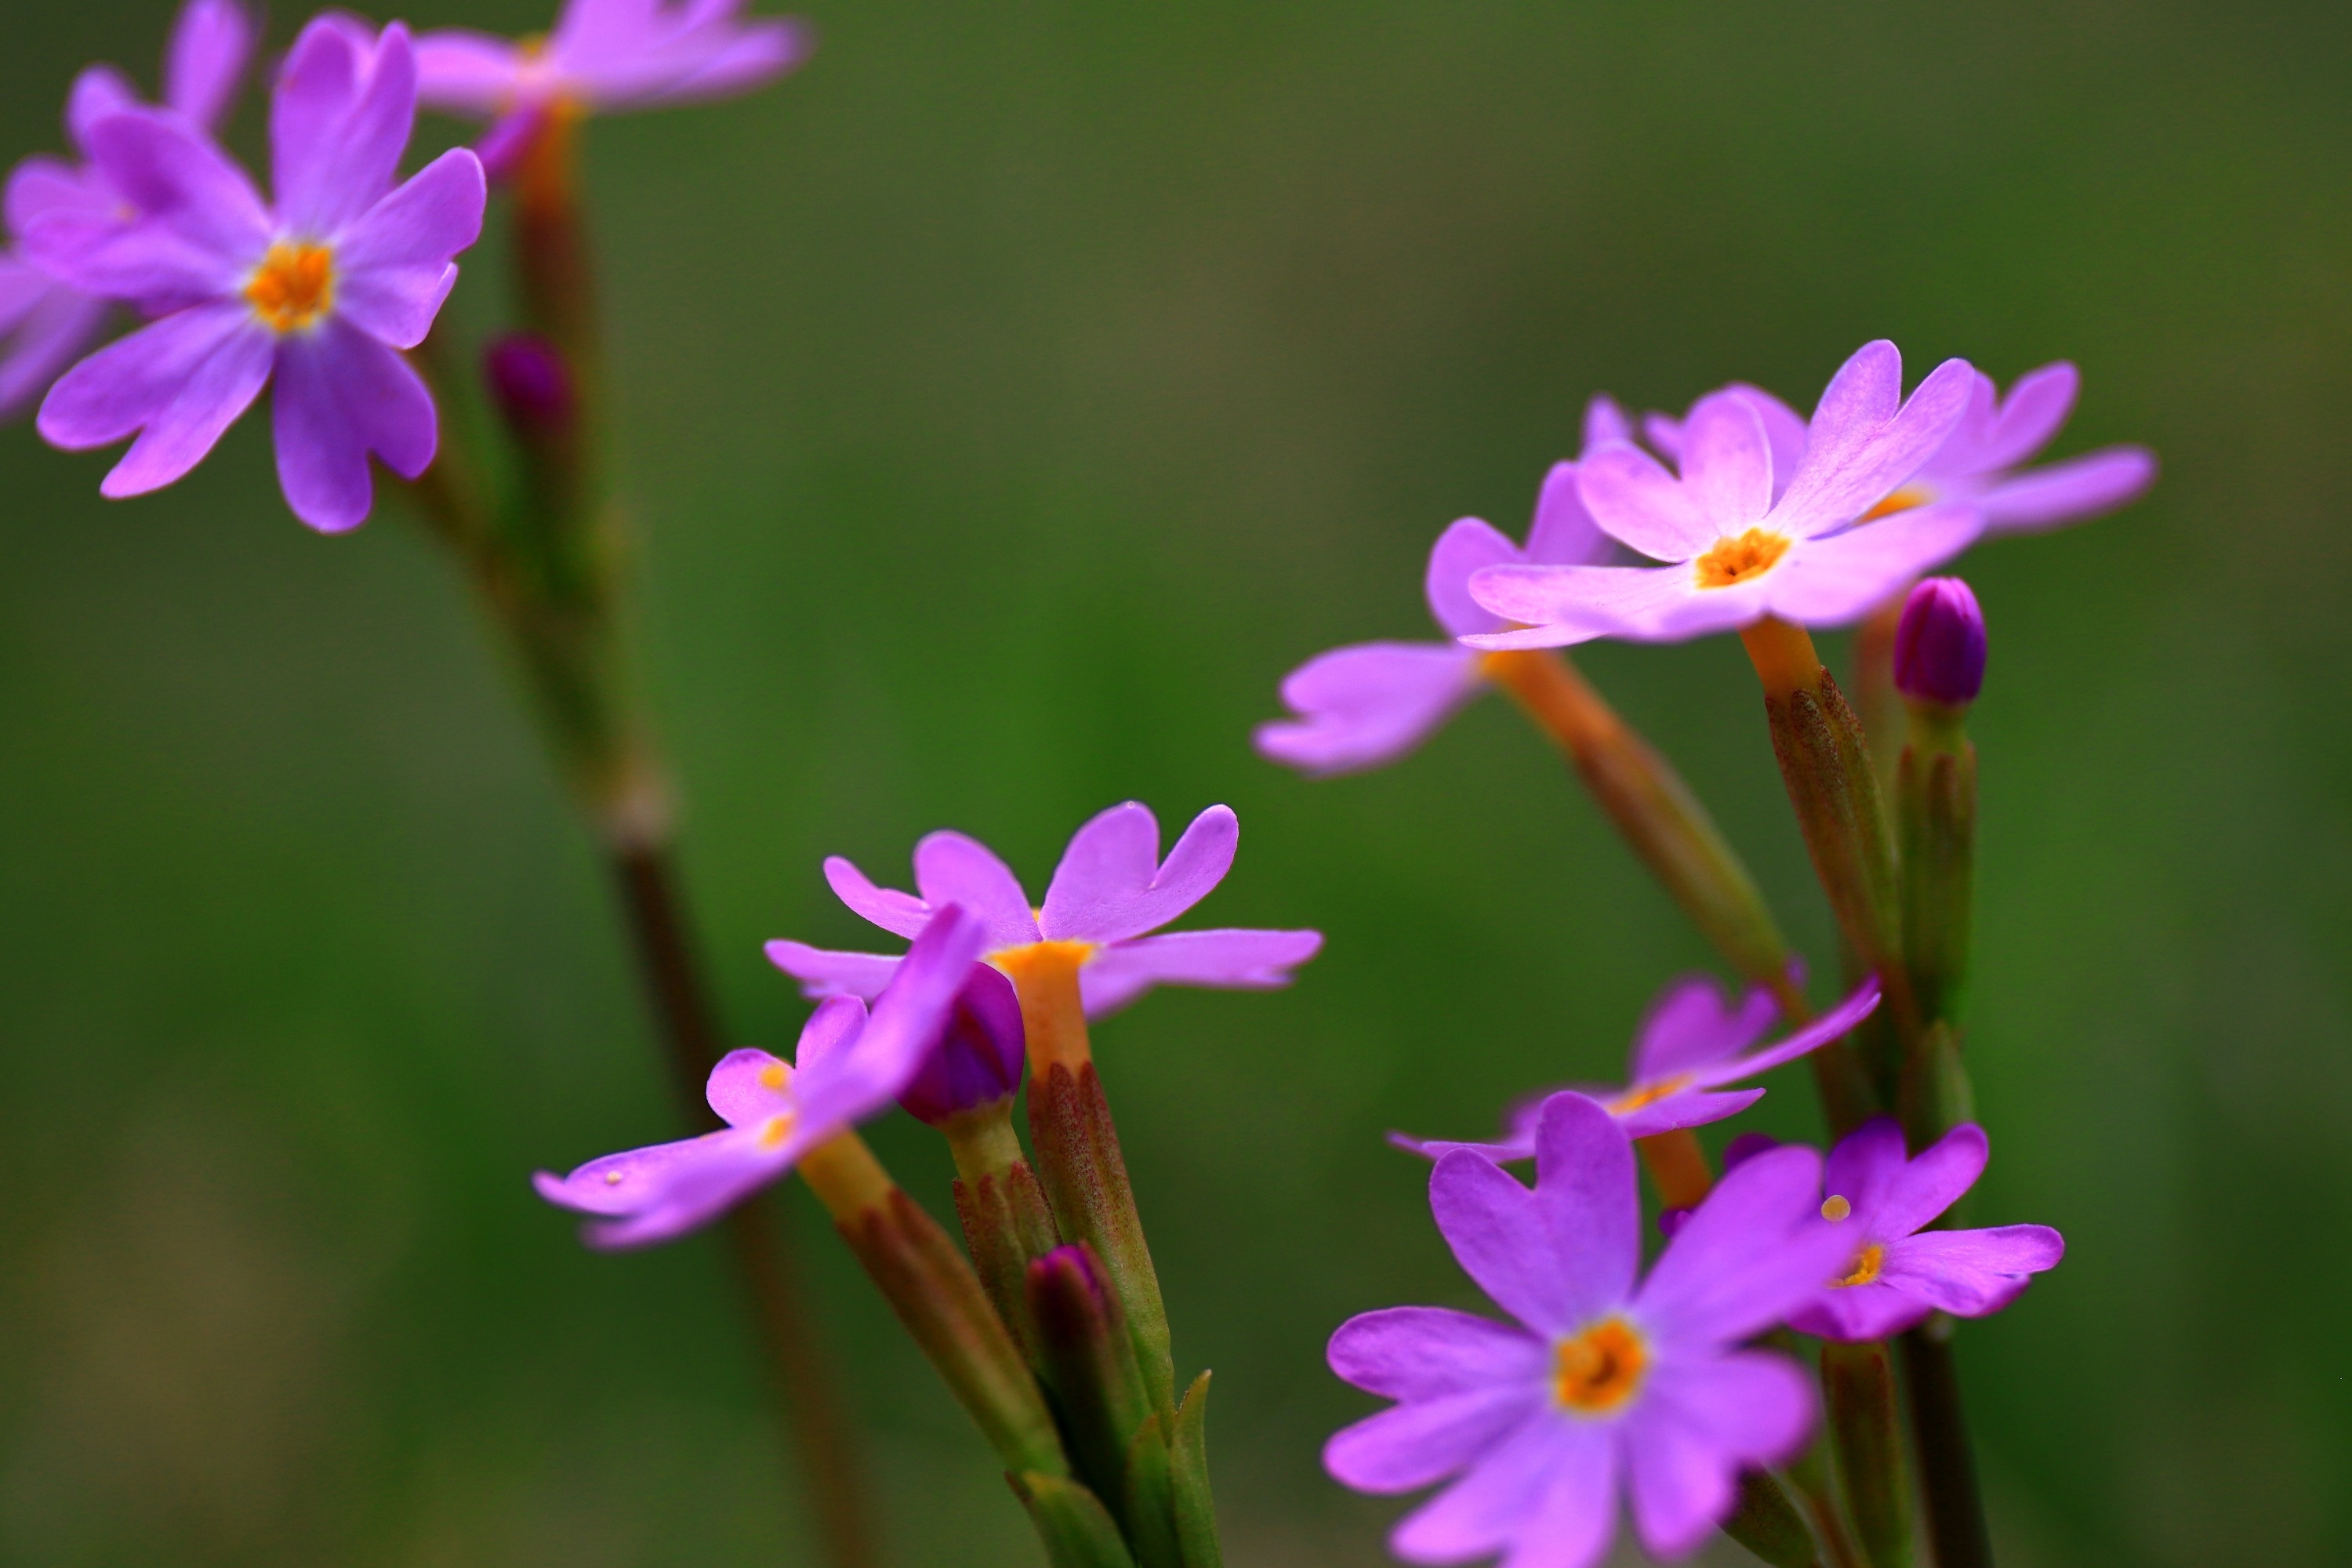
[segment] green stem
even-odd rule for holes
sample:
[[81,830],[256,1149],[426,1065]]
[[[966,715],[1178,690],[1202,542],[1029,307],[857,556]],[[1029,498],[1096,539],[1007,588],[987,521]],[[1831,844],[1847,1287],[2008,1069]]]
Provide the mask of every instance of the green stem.
[[1991,1568],[1993,1560],[1950,1339],[1951,1321],[1940,1315],[1901,1337],[1912,1434],[1926,1508],[1927,1535],[1937,1568]]

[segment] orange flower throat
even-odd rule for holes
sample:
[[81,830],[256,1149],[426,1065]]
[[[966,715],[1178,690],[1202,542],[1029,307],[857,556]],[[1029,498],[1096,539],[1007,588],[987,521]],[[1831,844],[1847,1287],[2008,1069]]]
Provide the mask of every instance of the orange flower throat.
[[1680,1091],[1691,1083],[1693,1077],[1687,1073],[1637,1084],[1623,1094],[1606,1102],[1606,1108],[1614,1114],[1622,1115],[1654,1103]]
[[1555,1355],[1555,1394],[1562,1407],[1581,1415],[1606,1415],[1626,1403],[1638,1389],[1645,1371],[1648,1352],[1639,1335],[1622,1319],[1611,1318],[1558,1343]]
[[281,241],[274,243],[245,287],[245,296],[261,319],[279,334],[309,330],[332,308],[334,294],[334,268],[332,252],[325,247],[307,243]]
[[1703,589],[1720,589],[1756,578],[1772,567],[1789,551],[1791,542],[1787,535],[1753,526],[1739,535],[1722,537],[1694,563],[1696,585]]

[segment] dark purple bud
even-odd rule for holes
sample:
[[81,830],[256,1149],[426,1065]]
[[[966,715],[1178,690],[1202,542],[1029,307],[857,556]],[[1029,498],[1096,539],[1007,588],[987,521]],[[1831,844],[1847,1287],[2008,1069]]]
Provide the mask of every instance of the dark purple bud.
[[1977,599],[1965,582],[1953,576],[1924,579],[1913,588],[1903,609],[1894,647],[1894,678],[1896,688],[1907,698],[1960,708],[1974,701],[1981,689],[1987,657],[1986,628]]
[[551,432],[570,422],[576,403],[571,373],[560,352],[548,341],[533,333],[516,331],[499,335],[487,346],[484,358],[485,372],[494,401],[507,419],[520,431],[533,434]]
[[985,964],[974,964],[951,1008],[940,1039],[898,1101],[911,1114],[933,1126],[977,1108],[1009,1099],[1019,1087],[1024,1060],[1024,1035],[1016,991],[1003,974]]

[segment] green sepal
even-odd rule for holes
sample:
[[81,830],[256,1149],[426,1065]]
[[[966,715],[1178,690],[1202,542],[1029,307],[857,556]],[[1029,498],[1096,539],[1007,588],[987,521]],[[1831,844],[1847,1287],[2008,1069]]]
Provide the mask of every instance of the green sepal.
[[1211,1373],[1204,1370],[1189,1388],[1177,1413],[1171,1453],[1174,1521],[1184,1568],[1222,1568],[1222,1554],[1208,1467],[1205,1423]]
[[1007,1473],[1007,1480],[1033,1520],[1053,1568],[1135,1568],[1134,1562],[1109,1513],[1094,1493],[1076,1481],[1034,1471]]
[[1818,1568],[1820,1559],[1813,1535],[1780,1482],[1769,1472],[1749,1468],[1739,1475],[1738,1506],[1722,1525],[1723,1531],[1773,1568]]
[[1126,1511],[1129,1542],[1140,1568],[1184,1568],[1173,1516],[1171,1458],[1167,1434],[1159,1415],[1148,1417],[1130,1443],[1126,1457]]

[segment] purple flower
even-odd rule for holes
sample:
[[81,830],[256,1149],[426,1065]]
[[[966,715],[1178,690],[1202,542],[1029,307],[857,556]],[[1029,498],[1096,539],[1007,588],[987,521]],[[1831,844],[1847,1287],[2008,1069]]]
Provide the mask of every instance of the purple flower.
[[571,0],[551,36],[516,42],[465,29],[430,31],[417,41],[420,100],[425,106],[481,119],[505,120],[555,110],[600,114],[726,97],[762,86],[805,60],[814,46],[814,29],[796,18],[741,18],[742,0]]
[[899,1105],[919,1120],[935,1126],[971,1110],[1009,1100],[1020,1084],[1025,1059],[1024,1025],[1017,995],[1010,980],[983,963],[973,963],[951,1005],[938,1043],[899,1098]]
[[[828,884],[851,910],[884,930],[912,939],[922,931],[940,905],[957,903],[983,920],[990,959],[1040,943],[1076,944],[1085,950],[1079,984],[1087,1014],[1099,1017],[1161,984],[1244,989],[1277,988],[1320,949],[1321,935],[1312,931],[1212,930],[1150,935],[1204,898],[1227,874],[1237,845],[1238,825],[1230,808],[1213,805],[1193,820],[1162,863],[1156,819],[1144,805],[1130,801],[1097,815],[1072,837],[1041,905],[1034,907],[1005,863],[975,840],[955,832],[935,832],[919,842],[912,860],[919,895],[879,888],[847,860],[835,856],[824,863]],[[772,963],[803,982],[809,995],[875,995],[900,960],[887,955],[831,952],[780,940],[765,949]]]
[[1988,1161],[1988,1142],[1980,1126],[1959,1125],[1916,1159],[1906,1159],[1905,1139],[1897,1123],[1881,1117],[1843,1138],[1828,1157],[1822,1215],[1845,1237],[1846,1247],[1830,1283],[1789,1319],[1791,1327],[1822,1338],[1855,1342],[1884,1338],[1906,1331],[1938,1310],[1961,1317],[1985,1316],[2007,1305],[2027,1287],[2032,1275],[2056,1266],[2063,1255],[2063,1237],[2049,1226],[2022,1225],[1972,1230],[1925,1230],[1974,1184]]
[[[1749,1108],[1765,1095],[1761,1087],[1726,1091],[1724,1086],[1760,1075],[1844,1036],[1872,1013],[1881,1001],[1877,979],[1868,979],[1837,1007],[1769,1047],[1750,1050],[1777,1016],[1777,1004],[1762,987],[1751,987],[1736,1008],[1712,977],[1696,973],[1673,982],[1661,993],[1638,1029],[1630,1056],[1630,1082],[1622,1088],[1570,1087],[1607,1110],[1628,1137],[1638,1138],[1721,1121]],[[1510,1112],[1503,1137],[1492,1143],[1422,1140],[1393,1132],[1390,1139],[1400,1147],[1434,1158],[1463,1149],[1505,1163],[1535,1155],[1538,1122],[1554,1089],[1527,1098]]]
[[94,166],[144,215],[121,230],[58,214],[33,225],[26,240],[37,259],[87,291],[134,301],[161,319],[83,361],[53,386],[38,417],[42,436],[65,449],[88,449],[138,437],[100,488],[110,498],[142,494],[174,481],[197,464],[274,377],[273,418],[280,484],[295,514],[320,531],[344,531],[363,522],[372,507],[371,453],[404,478],[420,476],[436,455],[436,413],[425,385],[397,352],[422,342],[457,277],[453,258],[478,237],[487,192],[475,154],[453,150],[394,189],[394,171],[414,123],[415,53],[397,23],[374,42],[347,19],[322,16],[306,27],[285,60],[271,105],[275,207],[212,142],[176,114],[129,108],[100,118],[88,132]]
[[[1454,642],[1381,642],[1350,645],[1318,655],[1285,678],[1280,696],[1297,717],[1263,723],[1255,732],[1255,746],[1267,758],[1318,777],[1384,765],[1414,749],[1484,687],[1480,654]],[[1578,492],[1576,462],[1561,462],[1552,468],[1542,486],[1525,550],[1479,518],[1459,519],[1438,539],[1429,559],[1423,588],[1433,619],[1449,638],[1505,629],[1510,624],[1479,607],[1469,595],[1471,575],[1491,564],[1586,564],[1606,559],[1612,547],[1594,524]],[[1585,447],[1628,438],[1624,416],[1603,395],[1593,399],[1585,415]]]
[[1478,1153],[1458,1150],[1439,1160],[1430,1184],[1434,1218],[1462,1268],[1517,1323],[1437,1308],[1398,1308],[1355,1317],[1332,1337],[1328,1363],[1341,1379],[1398,1405],[1335,1435],[1323,1456],[1332,1476],[1360,1491],[1394,1494],[1461,1477],[1395,1528],[1391,1549],[1414,1563],[1458,1563],[1501,1552],[1517,1568],[1585,1568],[1603,1557],[1614,1537],[1619,1491],[1629,1493],[1636,1531],[1650,1552],[1672,1558],[1691,1552],[1733,1509],[1739,1469],[1785,1460],[1805,1441],[1815,1414],[1810,1381],[1784,1357],[1738,1348],[1803,1300],[1841,1254],[1835,1231],[1814,1216],[1820,1156],[1797,1146],[1754,1157],[1727,1177],[1681,1226],[1645,1280],[1637,1281],[1642,1233],[1633,1151],[1623,1130],[1594,1101],[1569,1091],[1547,1100],[1537,1131],[1538,1184],[1532,1192]]
[[543,1172],[533,1176],[537,1191],[551,1204],[600,1217],[583,1233],[591,1246],[619,1249],[668,1240],[705,1224],[749,1194],[789,1172],[803,1155],[890,1106],[908,1088],[930,1052],[983,939],[982,922],[950,905],[914,945],[871,1011],[853,997],[833,997],[821,1005],[803,1030],[793,1065],[752,1048],[731,1052],[709,1076],[707,1099],[728,1128],[695,1138],[609,1155],[582,1165],[562,1179]]
[[1582,460],[1579,490],[1601,531],[1666,566],[1496,565],[1475,574],[1469,591],[1478,605],[1528,628],[1465,637],[1474,648],[1554,647],[1601,633],[1641,640],[1675,640],[1745,626],[1769,616],[1818,627],[1854,621],[1922,572],[1966,548],[1983,526],[1975,507],[1956,501],[1912,509],[1858,529],[1871,510],[1923,468],[1965,414],[1976,374],[1964,361],[1947,361],[1903,401],[1900,354],[1890,342],[1868,343],[1843,366],[1823,395],[1785,486],[1776,477],[1788,464],[1789,434],[1762,414],[1753,389],[1727,389],[1699,400],[1682,429],[1681,477],[1629,442],[1603,446]]
[[[17,164],[9,180],[5,210],[13,244],[0,258],[0,419],[13,418],[37,399],[100,331],[108,314],[108,301],[46,271],[25,256],[22,239],[28,227],[48,215],[72,216],[83,223],[121,225],[127,199],[92,166],[36,154]],[[164,59],[164,103],[195,126],[210,132],[225,117],[249,58],[256,31],[251,16],[234,0],[188,0],[176,20]],[[106,115],[141,103],[136,90],[113,67],[90,67],[77,79],[68,100],[65,123],[71,144],[88,159],[89,130]]]
[[1912,589],[1902,608],[1893,650],[1893,676],[1895,688],[1907,697],[1958,708],[1972,703],[1980,693],[1987,658],[1986,630],[1980,607],[1969,585],[1957,576],[1925,579]]

